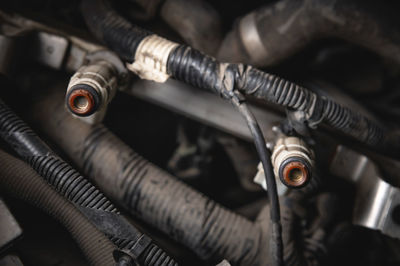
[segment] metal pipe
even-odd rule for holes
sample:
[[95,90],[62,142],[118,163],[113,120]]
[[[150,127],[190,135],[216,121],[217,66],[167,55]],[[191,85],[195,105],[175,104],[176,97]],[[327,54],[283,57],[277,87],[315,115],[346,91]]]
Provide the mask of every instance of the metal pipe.
[[332,37],[342,39],[366,48],[390,60],[400,63],[400,33],[394,24],[386,23],[388,10],[377,10],[366,1],[330,0],[283,0],[256,10],[241,18],[232,31],[227,34],[220,48],[218,56],[220,60],[246,63],[258,66],[267,66],[276,64],[299,51],[312,41],[323,38]]

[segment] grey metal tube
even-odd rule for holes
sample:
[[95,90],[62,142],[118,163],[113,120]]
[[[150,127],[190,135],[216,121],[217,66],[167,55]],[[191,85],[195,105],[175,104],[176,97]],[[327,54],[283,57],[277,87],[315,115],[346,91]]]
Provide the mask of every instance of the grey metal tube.
[[246,63],[258,66],[269,66],[279,62],[300,50],[313,40],[328,37],[334,37],[346,40],[371,50],[384,57],[394,61],[400,64],[400,34],[397,28],[390,24],[385,22],[386,18],[382,18],[374,6],[369,5],[367,1],[329,0],[283,0],[256,10],[241,18],[232,31],[228,33],[220,48],[218,56],[220,60]]
[[164,21],[176,31],[188,44],[197,49],[208,54],[215,55],[222,41],[222,26],[221,19],[218,13],[207,1],[201,0],[166,0],[162,6],[160,13]]
[[148,20],[154,17],[159,11],[159,16],[188,44],[197,49],[209,54],[215,55],[222,41],[222,25],[221,18],[219,14],[208,1],[204,0],[130,0],[139,6],[138,10],[133,9],[131,12],[135,18],[140,19]]

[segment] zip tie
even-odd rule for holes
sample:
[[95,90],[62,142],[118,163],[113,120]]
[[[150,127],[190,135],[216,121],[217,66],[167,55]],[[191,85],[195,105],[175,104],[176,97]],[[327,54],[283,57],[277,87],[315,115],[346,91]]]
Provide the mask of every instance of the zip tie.
[[151,80],[156,82],[163,83],[169,78],[167,71],[167,63],[169,55],[172,51],[172,50],[178,46],[178,44],[163,38],[156,35],[151,35],[144,38],[140,43],[136,51],[135,56],[135,61],[131,64],[127,64],[127,68],[131,71],[138,75],[141,79]]

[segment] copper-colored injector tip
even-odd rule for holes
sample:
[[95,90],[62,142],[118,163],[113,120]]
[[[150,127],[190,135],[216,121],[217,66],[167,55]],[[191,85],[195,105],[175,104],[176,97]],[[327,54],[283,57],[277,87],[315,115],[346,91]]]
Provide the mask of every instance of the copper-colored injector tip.
[[309,174],[308,167],[302,163],[298,161],[294,161],[289,163],[284,167],[282,172],[283,176],[282,175],[283,179],[282,181],[287,185],[291,187],[300,187],[304,185],[308,180],[309,178]]
[[88,115],[93,112],[93,110],[95,107],[95,101],[93,96],[89,91],[82,89],[73,90],[70,94],[67,102],[72,112],[78,115],[83,116]]
[[314,158],[313,152],[303,140],[294,136],[285,136],[283,135],[277,139],[271,157],[271,161],[273,165],[275,176],[278,177],[285,186],[293,188],[300,188],[306,185],[312,177],[312,170]]

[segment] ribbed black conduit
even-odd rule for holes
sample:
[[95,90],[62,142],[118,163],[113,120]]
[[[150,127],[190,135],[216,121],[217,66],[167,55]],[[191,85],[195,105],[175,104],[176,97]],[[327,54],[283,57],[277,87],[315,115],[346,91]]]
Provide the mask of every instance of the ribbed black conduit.
[[[148,239],[147,243],[152,241],[140,232],[125,219],[105,196],[85,178],[55,154],[23,121],[0,100],[0,136],[27,162],[52,186],[62,195],[72,202],[89,220],[95,224],[97,228],[107,235],[118,247],[138,256],[139,262],[149,261],[148,255],[155,255],[144,250],[138,254],[136,249],[132,249],[141,237]],[[155,260],[151,258],[151,264],[146,265],[160,265],[167,264],[178,265],[169,256],[165,255]],[[146,249],[153,249],[152,245],[142,247]],[[160,248],[160,253],[165,253]]]
[[268,265],[268,247],[263,243],[269,241],[262,232],[260,224],[252,222],[232,212],[191,188],[156,166],[146,160],[136,153],[102,125],[91,126],[72,117],[63,107],[63,93],[56,95],[49,95],[42,101],[37,103],[32,112],[34,119],[44,132],[67,153],[87,176],[91,177],[107,196],[119,203],[135,216],[159,229],[174,239],[190,248],[202,259],[217,262],[226,259],[233,265]]
[[[398,137],[389,138],[386,133],[386,129],[370,120],[359,113],[341,105],[328,98],[317,95],[307,89],[296,84],[271,74],[266,73],[247,65],[237,64],[220,63],[215,59],[185,45],[180,45],[171,52],[168,59],[167,71],[172,77],[197,87],[215,92],[228,99],[232,98],[232,91],[237,90],[245,94],[254,96],[285,107],[292,111],[298,111],[304,114],[305,121],[301,121],[313,128],[322,122],[361,142],[383,151],[394,150],[400,150],[400,141]],[[106,0],[85,0],[82,4],[82,11],[87,24],[94,35],[128,62],[133,62],[137,46],[149,33],[128,22],[111,9]]]
[[90,9],[91,11],[83,14],[85,20],[89,20],[93,23],[87,25],[91,31],[122,58],[127,61],[133,61],[136,50],[141,40],[152,33],[144,30],[132,24],[117,14],[114,10],[110,8],[106,1],[102,0],[100,2],[96,3],[92,1],[83,1],[82,6],[86,9]]
[[[339,104],[328,98],[320,96],[294,83],[268,73],[263,72],[250,66],[241,64],[224,64],[219,62],[215,59],[187,46],[181,45],[170,54],[168,61],[168,71],[170,75],[177,79],[197,87],[209,90],[220,95],[225,98],[231,98],[232,90],[237,90],[247,95],[251,95],[285,107],[292,111],[299,111],[305,114],[305,121],[309,126],[314,127],[323,122],[347,135],[351,136],[359,141],[376,148],[383,149],[390,145],[384,137],[385,130],[361,114]],[[393,144],[399,147],[400,142],[396,140]]]
[[95,228],[79,210],[72,204],[53,189],[28,165],[22,161],[0,150],[0,189],[3,193],[22,200],[42,210],[62,224],[69,232],[80,248],[90,264],[98,266],[109,266],[114,264],[114,260],[112,256],[115,247],[104,234]]

